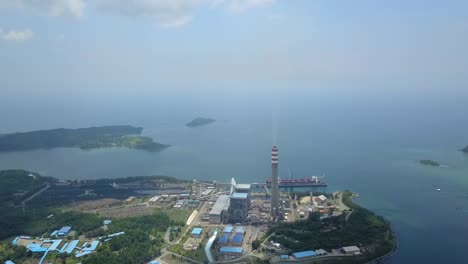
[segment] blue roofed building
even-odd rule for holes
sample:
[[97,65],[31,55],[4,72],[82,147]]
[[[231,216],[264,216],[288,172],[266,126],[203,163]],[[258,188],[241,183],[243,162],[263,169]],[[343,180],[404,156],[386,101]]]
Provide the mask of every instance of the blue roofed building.
[[51,246],[49,247],[49,251],[53,251],[57,250],[58,246],[62,243],[62,239],[57,239],[59,240],[52,240],[53,242]]
[[42,247],[42,244],[39,244],[31,243],[27,245],[27,247],[31,252],[36,253],[42,253],[48,251],[48,248]]
[[65,250],[65,251],[67,254],[71,254],[78,244],[79,242],[79,240],[74,240],[70,242],[68,246]]
[[280,255],[280,258],[284,260],[285,260],[289,259],[289,255]]
[[67,226],[62,227],[58,232],[57,235],[60,236],[64,236],[68,235],[71,231],[71,227]]
[[202,233],[203,229],[198,227],[197,227],[193,229],[191,233],[192,237],[200,237]]
[[237,233],[239,234],[235,234],[232,240],[232,244],[236,246],[242,246],[243,240],[243,234]]
[[15,264],[13,261],[9,260],[8,260],[4,263],[7,264]]
[[99,243],[99,241],[92,241],[87,247],[82,249],[84,251],[95,251]]
[[246,228],[242,226],[240,226],[236,228],[235,231],[236,234],[244,234],[246,232]]
[[315,251],[311,250],[307,251],[305,251],[293,253],[293,257],[299,260],[302,259],[313,257],[317,255]]
[[223,233],[228,234],[232,233],[233,229],[233,227],[231,226],[227,226],[223,229]]
[[225,234],[221,236],[218,241],[218,244],[223,245],[227,245],[229,241],[229,235]]
[[221,247],[219,253],[225,255],[236,255],[234,256],[242,255],[243,251],[242,247]]
[[150,260],[149,264],[160,264],[160,262],[155,260],[151,261]]

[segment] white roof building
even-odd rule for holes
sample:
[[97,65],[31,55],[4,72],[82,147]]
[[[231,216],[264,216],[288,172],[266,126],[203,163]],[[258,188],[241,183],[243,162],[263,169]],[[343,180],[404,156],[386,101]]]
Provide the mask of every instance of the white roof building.
[[323,203],[324,202],[327,200],[327,197],[323,195],[321,195],[316,198],[320,199],[318,200]]
[[341,250],[343,253],[348,254],[359,253],[360,251],[360,249],[356,246],[348,246],[346,247],[342,247]]

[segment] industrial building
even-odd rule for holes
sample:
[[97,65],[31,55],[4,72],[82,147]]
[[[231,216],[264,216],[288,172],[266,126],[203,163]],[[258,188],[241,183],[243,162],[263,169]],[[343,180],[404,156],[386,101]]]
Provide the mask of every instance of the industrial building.
[[241,235],[245,234],[246,230],[246,228],[242,226],[238,226],[240,227],[236,227],[235,232],[237,234],[243,234]]
[[232,241],[232,245],[237,246],[242,246],[243,242],[244,235],[239,233],[234,235]]
[[251,188],[251,184],[237,184],[234,186],[235,192],[240,193],[249,193]]
[[196,237],[197,238],[201,236],[203,229],[198,227],[197,227],[193,229],[191,233],[192,237]]
[[231,234],[233,230],[233,226],[227,226],[223,229],[223,233],[226,234]]
[[223,235],[219,238],[218,243],[220,245],[228,245],[229,241],[229,237],[230,239],[229,235],[225,234]]
[[242,255],[243,251],[242,247],[221,247],[219,253],[225,255],[230,255],[237,256]]
[[240,223],[245,221],[248,215],[248,214],[250,207],[250,201],[249,194],[247,193],[232,193],[230,197],[229,216],[229,222],[232,223]]
[[319,256],[327,255],[329,253],[323,249],[319,249],[314,251],[316,252],[315,253]]
[[310,251],[305,251],[293,253],[293,257],[298,260],[299,260],[311,257],[317,256],[316,252],[312,250],[308,250]]
[[59,231],[58,229],[57,236],[64,236],[68,235],[71,231],[71,227],[67,226],[62,227]]
[[148,204],[150,205],[154,205],[157,204],[161,197],[162,196],[154,196],[148,200]]
[[349,246],[345,247],[342,247],[340,250],[345,254],[353,254],[360,253],[360,249],[356,246]]
[[221,195],[219,197],[209,213],[209,220],[210,224],[219,224],[227,222],[230,204],[230,199],[229,195]]

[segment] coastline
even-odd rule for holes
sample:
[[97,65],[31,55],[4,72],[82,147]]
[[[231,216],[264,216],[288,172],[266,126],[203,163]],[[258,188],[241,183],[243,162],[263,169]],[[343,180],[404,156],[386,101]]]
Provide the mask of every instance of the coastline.
[[[385,254],[374,259],[364,263],[365,264],[376,264],[380,263],[385,262],[391,259],[398,249],[398,239],[394,231],[391,227],[391,222],[385,219],[384,219],[389,226],[391,234],[393,238],[392,242],[393,242],[395,246],[390,251]],[[359,197],[359,194],[352,192],[351,191],[352,195],[351,194],[350,199],[354,206],[358,206],[362,208],[362,207],[353,201],[353,199]],[[341,197],[342,203],[352,208],[352,207],[343,200],[343,194]],[[344,194],[346,191],[340,193]]]

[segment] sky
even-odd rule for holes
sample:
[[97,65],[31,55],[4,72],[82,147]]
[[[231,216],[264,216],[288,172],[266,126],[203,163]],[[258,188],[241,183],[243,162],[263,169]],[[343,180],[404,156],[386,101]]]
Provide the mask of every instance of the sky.
[[70,98],[118,98],[160,96],[261,96],[268,93],[293,94],[301,95],[311,90],[340,94],[385,95],[395,93],[411,96],[426,94],[459,96],[468,94],[468,1],[394,0],[390,1],[282,0],[12,0],[0,0],[0,97],[9,101],[30,98],[48,97],[60,100]]

